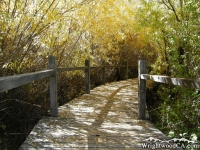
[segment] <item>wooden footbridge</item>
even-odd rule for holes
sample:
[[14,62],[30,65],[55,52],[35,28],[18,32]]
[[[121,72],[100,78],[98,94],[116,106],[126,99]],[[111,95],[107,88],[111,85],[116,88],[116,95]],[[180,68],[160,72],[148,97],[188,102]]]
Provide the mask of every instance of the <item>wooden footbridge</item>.
[[91,94],[85,94],[60,107],[59,106],[58,116],[57,118],[49,117],[44,117],[34,128],[20,149],[28,150],[29,149],[59,149],[63,150],[80,149],[128,149],[137,149],[141,148],[141,143],[145,140],[151,137],[154,137],[158,139],[162,139],[166,138],[163,134],[147,121],[138,120],[138,91],[137,79],[111,83],[103,85],[91,90]]
[[[90,90],[90,69],[96,67],[90,67],[89,61],[86,61],[86,67],[70,68],[57,68],[55,62],[55,57],[50,57],[49,62],[49,68],[48,70],[32,73],[0,78],[0,92],[2,92],[45,77],[50,77],[50,105],[51,117],[43,117],[34,128],[20,148],[20,150],[62,150],[85,149],[100,149],[104,150],[111,149],[129,149],[133,150],[144,149],[152,149],[159,148],[154,145],[157,142],[164,141],[168,139],[162,132],[157,129],[147,120],[148,116],[146,112],[146,80],[148,80],[193,88],[200,88],[200,80],[194,79],[173,78],[164,76],[150,75],[146,74],[146,61],[139,61],[138,66],[138,79],[131,79],[123,81],[111,83],[99,86],[92,90]],[[57,85],[56,74],[60,71],[72,71],[75,70],[84,70],[86,78],[86,94],[83,95],[60,107],[57,106]],[[102,70],[102,77],[105,78],[105,66],[101,66]]]

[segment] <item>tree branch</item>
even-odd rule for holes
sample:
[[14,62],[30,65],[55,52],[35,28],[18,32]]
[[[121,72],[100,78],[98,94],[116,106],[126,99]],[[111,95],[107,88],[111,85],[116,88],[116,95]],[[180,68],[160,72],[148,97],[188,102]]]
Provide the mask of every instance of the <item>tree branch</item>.
[[170,10],[171,10],[173,9],[169,6],[168,5],[165,0],[162,0],[163,4]]
[[177,21],[180,22],[181,21],[178,16],[176,11],[175,8],[171,2],[171,0],[167,0],[167,3],[166,0],[162,0],[163,4],[170,10],[173,11],[173,12],[175,16]]
[[178,16],[174,6],[172,5],[171,0],[168,0],[169,5],[171,6],[172,10],[173,11],[177,21],[180,22],[181,21]]

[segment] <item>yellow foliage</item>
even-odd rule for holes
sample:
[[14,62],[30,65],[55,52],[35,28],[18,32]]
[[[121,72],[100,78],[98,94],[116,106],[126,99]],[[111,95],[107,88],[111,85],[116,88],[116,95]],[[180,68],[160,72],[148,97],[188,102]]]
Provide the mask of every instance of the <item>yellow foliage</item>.
[[[51,1],[39,0],[32,1],[30,0],[15,1],[4,0],[5,3],[0,4],[0,7],[5,14],[0,21],[1,31],[4,35],[0,34],[1,38],[0,44],[3,55],[2,59],[3,64],[9,63],[11,59],[16,61],[16,66],[20,66],[22,64],[29,66],[38,64],[44,64],[43,59],[35,59],[38,57],[42,57],[45,62],[48,55],[56,55],[58,60],[58,65],[75,64],[85,64],[83,59],[90,58],[95,61],[101,59],[108,59],[105,57],[110,57],[111,53],[108,51],[112,51],[112,54],[117,56],[122,45],[119,43],[128,42],[133,42],[134,47],[144,47],[147,39],[145,36],[148,29],[144,29],[143,33],[140,32],[137,41],[132,41],[128,38],[137,34],[137,24],[135,21],[135,16],[136,14],[134,8],[135,3],[124,0],[123,1],[103,0],[99,1],[95,0],[92,1],[88,0],[83,1],[49,0]],[[73,57],[78,59],[78,63]],[[15,5],[16,2],[19,5]]]

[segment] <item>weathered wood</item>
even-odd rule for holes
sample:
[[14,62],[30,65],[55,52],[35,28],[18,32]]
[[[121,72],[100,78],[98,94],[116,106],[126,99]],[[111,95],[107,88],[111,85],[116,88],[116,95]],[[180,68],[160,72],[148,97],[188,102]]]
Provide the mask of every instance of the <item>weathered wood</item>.
[[128,60],[126,63],[126,70],[125,79],[128,79]]
[[105,76],[105,61],[103,61],[102,64],[103,68],[102,66],[102,83],[105,84],[106,83]]
[[31,82],[36,81],[43,78],[47,77],[53,74],[53,70],[52,69],[48,69],[50,70],[47,70],[31,73],[22,74],[18,75],[3,77],[0,78],[0,92],[4,92],[4,91],[12,89],[23,85]]
[[103,68],[103,66],[90,66],[90,69],[99,69]]
[[118,65],[110,66],[106,65],[105,67],[110,68],[117,68],[122,67],[126,67],[126,65]]
[[[137,79],[124,81],[111,83],[97,87],[91,90],[91,95],[85,94],[75,99],[64,105],[59,107],[59,117],[55,118],[51,117],[43,117],[36,125],[19,150],[38,149],[46,149],[81,150],[93,150],[97,149],[104,150],[123,150],[127,149],[134,150],[147,150],[141,146],[143,142],[151,137],[161,140],[167,140],[167,137],[163,135],[160,131],[147,121],[137,120],[138,115],[137,110],[138,99],[137,94]],[[123,112],[119,111],[119,108],[127,111]]]
[[[0,77],[0,92],[4,92],[4,91],[12,89],[23,85],[31,82],[36,81],[43,78],[50,76],[54,74],[54,70],[50,69],[51,70],[47,70],[31,73],[29,73],[17,75],[12,76]],[[57,68],[57,71],[60,72],[68,71],[83,70],[87,69],[89,67],[71,67],[67,68]],[[96,66],[90,67],[90,69],[101,68],[112,68],[123,67],[127,67],[125,66],[110,66],[106,65],[108,66]],[[129,67],[131,67],[130,65]]]
[[87,67],[71,67],[67,68],[57,68],[58,73],[59,72],[70,71],[83,70],[87,69]]
[[185,87],[190,88],[200,88],[200,79],[191,79],[181,78],[177,78],[166,76],[156,75],[142,74],[141,77],[141,79],[150,80],[152,80],[156,82],[171,84]]
[[138,106],[139,110],[138,111],[138,118],[142,120],[145,120],[146,118],[146,80],[142,79],[141,78],[141,74],[146,74],[147,68],[147,64],[145,60],[140,60],[138,63],[138,83],[139,81],[138,88],[138,102],[139,100]]
[[49,59],[49,68],[54,70],[54,72],[52,76],[50,76],[50,115],[53,117],[57,117],[58,115],[58,109],[57,94],[57,74],[56,61],[56,57],[54,56],[50,56]]
[[85,63],[85,67],[86,65],[87,69],[85,69],[85,87],[86,89],[85,90],[86,94],[90,94],[90,60],[86,60]]
[[[127,67],[127,65],[116,65],[114,66],[104,65],[102,66],[93,66],[89,67],[92,69],[101,68],[116,68],[123,67]],[[132,65],[128,65],[128,67],[136,67],[138,66]]]

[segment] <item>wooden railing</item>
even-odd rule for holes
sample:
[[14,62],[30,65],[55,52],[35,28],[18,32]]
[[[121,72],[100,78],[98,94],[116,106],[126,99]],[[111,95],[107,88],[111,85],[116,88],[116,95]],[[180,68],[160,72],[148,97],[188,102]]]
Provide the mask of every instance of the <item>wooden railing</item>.
[[147,72],[147,62],[144,60],[140,60],[138,63],[138,97],[139,111],[138,115],[139,119],[145,120],[146,118],[146,80],[151,80],[157,82],[169,84],[181,86],[189,88],[200,88],[200,79],[192,79],[180,78],[176,78],[168,76],[154,75],[146,74]]
[[58,115],[58,111],[57,92],[57,72],[81,70],[85,71],[85,92],[86,94],[90,94],[90,71],[91,69],[100,68],[102,69],[102,81],[104,85],[105,83],[105,68],[108,67],[112,67],[116,68],[121,67],[126,67],[126,73],[128,76],[128,67],[135,67],[137,66],[125,65],[111,66],[107,66],[103,64],[102,66],[97,66],[91,67],[90,65],[90,61],[88,60],[85,61],[85,66],[83,67],[77,67],[61,68],[57,68],[56,63],[56,57],[54,56],[49,56],[49,61],[48,63],[49,65],[47,70],[31,73],[22,74],[10,76],[2,77],[0,77],[0,92],[2,92],[18,87],[31,82],[39,80],[43,78],[50,77],[50,115],[53,117],[57,117]]

